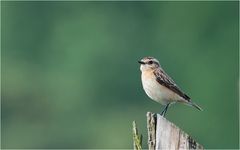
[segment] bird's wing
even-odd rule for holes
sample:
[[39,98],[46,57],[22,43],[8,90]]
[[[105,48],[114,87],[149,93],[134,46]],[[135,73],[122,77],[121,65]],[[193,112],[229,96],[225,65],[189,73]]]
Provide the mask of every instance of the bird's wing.
[[180,90],[180,89],[170,77],[161,69],[158,69],[154,71],[154,73],[156,77],[157,82],[163,86],[164,86],[172,91],[176,93],[183,98],[188,101],[190,101],[190,97],[188,96]]

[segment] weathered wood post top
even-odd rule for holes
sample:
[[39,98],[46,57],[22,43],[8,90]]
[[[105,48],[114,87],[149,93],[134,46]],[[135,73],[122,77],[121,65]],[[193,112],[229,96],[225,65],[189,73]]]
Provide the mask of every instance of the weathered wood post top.
[[194,140],[187,134],[178,127],[159,114],[156,114],[149,112],[147,114],[147,118],[148,138],[148,145],[150,150],[169,149],[173,150],[184,149],[203,149],[203,147]]

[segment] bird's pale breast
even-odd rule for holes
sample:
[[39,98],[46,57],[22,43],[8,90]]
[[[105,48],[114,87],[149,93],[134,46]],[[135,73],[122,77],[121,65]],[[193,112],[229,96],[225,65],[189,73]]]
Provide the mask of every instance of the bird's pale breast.
[[164,105],[165,105],[170,102],[175,102],[181,99],[181,97],[172,91],[158,83],[156,80],[156,78],[153,72],[153,70],[148,70],[150,71],[143,71],[141,76],[142,80],[142,82],[143,88],[148,96],[152,99]]

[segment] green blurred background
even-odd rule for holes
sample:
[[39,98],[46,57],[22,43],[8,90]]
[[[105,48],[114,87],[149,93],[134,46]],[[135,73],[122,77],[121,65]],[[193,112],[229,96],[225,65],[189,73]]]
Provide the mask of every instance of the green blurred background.
[[136,120],[140,131],[144,137],[144,148],[147,148],[146,115],[148,111],[161,112],[162,106],[148,98],[142,89],[138,60],[145,56],[153,56],[160,60],[162,66],[166,71],[187,94],[205,110],[200,112],[190,107],[178,104],[171,107],[166,117],[188,133],[206,148],[238,148],[238,123],[239,119],[238,112],[238,32],[238,2],[1,2],[2,81],[1,134],[2,148],[132,148],[132,121]]

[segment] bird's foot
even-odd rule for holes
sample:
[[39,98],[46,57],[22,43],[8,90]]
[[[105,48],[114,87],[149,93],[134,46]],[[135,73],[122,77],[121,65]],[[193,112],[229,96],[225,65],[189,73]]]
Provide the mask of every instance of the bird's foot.
[[165,117],[166,111],[163,111],[159,114],[163,117]]

